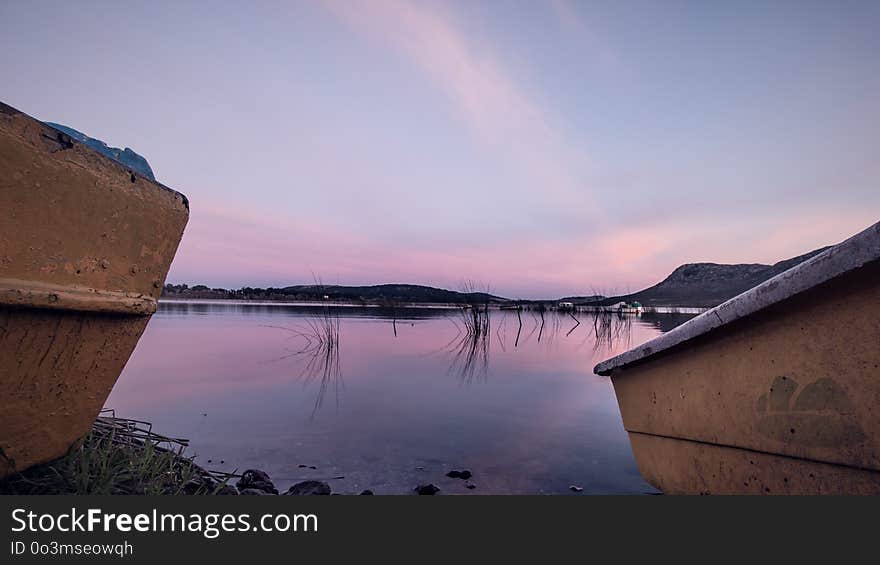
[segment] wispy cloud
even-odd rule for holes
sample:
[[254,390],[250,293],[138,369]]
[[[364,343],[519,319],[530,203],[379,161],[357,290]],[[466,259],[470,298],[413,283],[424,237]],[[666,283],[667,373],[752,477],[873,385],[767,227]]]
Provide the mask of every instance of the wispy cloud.
[[547,3],[552,10],[563,31],[568,33],[582,49],[580,55],[585,56],[605,70],[613,70],[619,75],[626,70],[617,52],[610,48],[609,42],[605,40],[597,30],[577,8],[571,0],[551,0]]
[[489,42],[463,32],[453,14],[432,4],[402,0],[383,0],[343,2],[328,0],[324,3],[331,12],[353,29],[387,46],[406,58],[451,101],[454,111],[481,145],[506,157],[510,167],[518,169],[527,176],[530,189],[557,204],[568,203],[569,211],[591,212],[595,203],[582,177],[587,167],[588,154],[568,141],[559,124],[563,119],[541,105],[529,91],[515,80]]

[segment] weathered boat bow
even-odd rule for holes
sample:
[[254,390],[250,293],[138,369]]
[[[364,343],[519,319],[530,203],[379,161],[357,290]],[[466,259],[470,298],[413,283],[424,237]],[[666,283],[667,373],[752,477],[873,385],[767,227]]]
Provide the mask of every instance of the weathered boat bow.
[[0,102],[0,340],[0,476],[60,456],[90,428],[156,307],[164,282],[188,218],[188,201],[183,195],[146,178],[74,140],[67,135]]
[[644,344],[595,366],[596,374],[611,376],[624,422],[641,474],[656,487],[668,493],[880,493],[880,222],[845,241]]

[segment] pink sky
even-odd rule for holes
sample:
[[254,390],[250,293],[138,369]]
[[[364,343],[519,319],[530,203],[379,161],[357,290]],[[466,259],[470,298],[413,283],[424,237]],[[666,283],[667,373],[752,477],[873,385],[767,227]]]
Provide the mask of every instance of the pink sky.
[[[683,262],[774,262],[840,241],[878,220],[880,205],[880,76],[876,71],[880,17],[876,3],[855,4],[845,11],[822,5],[684,5],[675,10],[651,2],[636,9],[618,2],[485,3],[393,0],[256,3],[244,12],[234,3],[217,2],[210,11],[178,2],[77,7],[60,2],[49,10],[9,2],[0,9],[2,20],[19,22],[0,37],[4,83],[3,100],[39,118],[68,125],[115,146],[129,146],[148,158],[159,180],[189,196],[193,214],[167,281],[228,287],[281,286],[310,282],[314,276],[344,284],[405,282],[457,288],[463,280],[478,280],[504,296],[530,298],[635,290],[656,283]],[[43,38],[67,35],[76,29],[76,49]],[[65,86],[64,97],[44,87],[46,76]]]

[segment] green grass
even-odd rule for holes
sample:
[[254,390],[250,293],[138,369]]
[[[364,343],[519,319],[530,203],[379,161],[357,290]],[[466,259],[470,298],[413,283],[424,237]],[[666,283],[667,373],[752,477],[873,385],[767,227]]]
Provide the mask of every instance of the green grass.
[[90,433],[65,456],[49,463],[36,466],[0,480],[0,494],[135,494],[139,495],[216,494],[228,488],[226,484],[231,476],[208,471],[200,467],[185,455],[186,441],[164,437],[153,433],[148,423],[119,418],[102,416],[97,419]]

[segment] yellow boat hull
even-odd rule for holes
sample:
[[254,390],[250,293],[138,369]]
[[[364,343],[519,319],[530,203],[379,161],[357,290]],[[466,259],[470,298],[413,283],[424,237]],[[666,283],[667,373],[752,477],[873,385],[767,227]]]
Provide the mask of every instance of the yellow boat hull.
[[621,413],[640,471],[647,481],[666,493],[705,494],[804,494],[817,493],[879,494],[880,486],[880,264],[875,262],[750,316],[693,339],[684,344],[611,373]]
[[168,271],[188,219],[188,202],[183,195],[138,175],[50,127],[6,105],[0,105],[0,375],[0,477],[64,455],[90,429],[155,309]]

